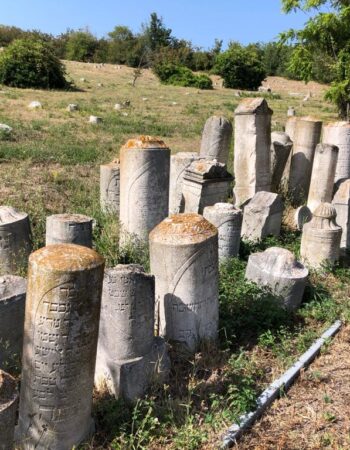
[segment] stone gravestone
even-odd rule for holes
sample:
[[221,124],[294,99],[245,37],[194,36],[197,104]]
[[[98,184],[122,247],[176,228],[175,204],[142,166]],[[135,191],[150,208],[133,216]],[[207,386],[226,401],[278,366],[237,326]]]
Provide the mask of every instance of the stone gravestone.
[[26,279],[18,276],[10,275],[0,276],[0,369],[6,370],[7,367],[17,363],[22,352],[23,342],[24,317],[26,293]]
[[293,142],[294,142],[296,126],[298,118],[296,117],[288,117],[285,127],[285,133],[289,136],[292,141]]
[[101,208],[104,213],[111,213],[119,215],[120,201],[120,167],[119,160],[115,160],[108,164],[100,165],[100,204]]
[[261,286],[267,286],[271,288],[272,293],[280,299],[283,306],[289,310],[295,310],[300,306],[302,299],[308,275],[308,271],[301,263],[297,261],[293,253],[286,249],[277,247],[271,247],[263,252],[256,253],[249,256],[248,263],[245,276],[248,280],[253,281]]
[[334,182],[344,179],[350,178],[350,123],[345,121],[341,121],[328,124],[324,126],[323,133],[322,142],[327,144],[331,144],[337,146],[339,150],[338,158]]
[[321,203],[316,209],[310,222],[306,223],[303,228],[300,252],[302,262],[315,269],[320,269],[324,264],[331,265],[338,261],[339,257],[342,231],[341,227],[337,225],[335,221],[336,217],[336,210],[330,203]]
[[272,174],[271,188],[273,192],[277,192],[281,182],[291,151],[293,143],[287,134],[283,132],[273,132],[271,135],[271,176]]
[[155,297],[155,284],[153,275],[146,274],[141,266],[133,265],[118,265],[114,268],[106,270],[103,289],[95,379],[95,383],[99,389],[107,388],[110,393],[127,401],[134,401],[143,396],[152,379],[165,377],[169,370],[170,364],[164,340],[159,337],[154,337]]
[[335,172],[337,163],[338,153],[338,147],[328,144],[318,144],[315,153],[311,179],[307,205],[311,212],[314,212],[317,207],[320,203],[329,203],[332,201]]
[[242,235],[243,240],[254,241],[260,240],[269,235],[279,236],[281,227],[284,206],[281,197],[277,194],[269,192],[258,192],[244,208],[242,228],[241,236]]
[[338,225],[342,227],[342,234],[340,247],[343,252],[350,249],[350,179],[346,179],[340,184],[339,188],[334,197],[332,203],[335,209],[337,214],[336,218]]
[[288,191],[294,205],[299,206],[307,199],[308,195],[314,157],[316,146],[320,141],[322,122],[311,117],[298,118],[296,124],[295,134],[293,142],[293,152],[291,162]]
[[27,267],[27,260],[32,248],[30,224],[28,215],[9,206],[0,206],[0,274],[7,274],[15,272],[19,269]]
[[229,153],[233,130],[231,122],[224,117],[218,116],[211,116],[206,122],[203,130],[200,151],[200,156],[209,159],[215,159],[221,163],[228,164]]
[[176,154],[171,156],[170,171],[170,178],[169,201],[169,214],[175,214],[184,212],[183,182],[184,175],[186,170],[189,166],[194,160],[199,159],[198,153],[194,152],[180,152]]
[[72,244],[58,244],[45,247],[30,255],[26,307],[19,417],[17,436],[20,448],[27,450],[70,449],[88,438],[93,428],[91,415],[92,399],[103,277],[104,261],[102,257],[89,248]]
[[92,246],[92,240],[93,218],[79,214],[57,214],[47,217],[46,222],[46,245],[70,243],[85,246],[91,248]]
[[123,229],[121,240],[122,245],[130,239],[144,242],[148,242],[148,233],[168,215],[169,195],[170,155],[170,150],[162,140],[148,136],[140,136],[139,138],[129,140],[121,150],[120,157],[121,170],[120,177],[120,219]]
[[245,98],[238,106],[235,111],[235,128],[234,151],[234,169],[235,183],[234,192],[236,199],[236,205],[240,206],[253,197],[256,192],[261,191],[270,191],[271,187],[270,155],[271,137],[271,116],[274,112],[269,108],[265,99],[257,98]]
[[12,450],[13,448],[14,435],[17,409],[18,403],[18,392],[15,379],[7,373],[1,370],[0,371],[0,450]]
[[227,203],[217,203],[212,206],[208,206],[204,208],[203,216],[218,229],[218,248],[219,260],[238,256],[239,249],[243,214],[242,211],[231,204]]
[[231,184],[233,180],[232,176],[227,172],[226,165],[215,160],[201,159],[194,162],[186,169],[183,180],[184,212],[188,213],[192,212],[202,214],[205,207],[214,205],[216,203],[227,201]]
[[151,272],[155,275],[156,287],[157,314],[159,318],[159,334],[181,349],[192,353],[199,349],[200,343],[204,341],[216,341],[218,329],[218,233],[216,228],[200,215],[192,213],[174,215],[166,219],[150,233],[150,258]]

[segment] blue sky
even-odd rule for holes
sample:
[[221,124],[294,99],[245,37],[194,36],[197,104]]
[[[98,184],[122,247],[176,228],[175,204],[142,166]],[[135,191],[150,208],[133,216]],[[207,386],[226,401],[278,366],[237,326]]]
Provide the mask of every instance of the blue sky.
[[90,31],[101,37],[113,29],[115,25],[127,25],[135,32],[139,31],[140,24],[148,21],[150,13],[154,11],[163,18],[166,26],[172,29],[176,37],[191,40],[193,44],[205,48],[211,47],[215,38],[223,39],[225,45],[230,39],[245,43],[261,41],[265,42],[275,39],[279,32],[292,28],[301,28],[309,16],[302,12],[286,15],[281,12],[281,0],[121,0],[7,0],[1,11],[0,22],[5,25],[13,25],[26,29],[37,29],[54,34],[58,34],[69,28],[75,29],[89,27]]

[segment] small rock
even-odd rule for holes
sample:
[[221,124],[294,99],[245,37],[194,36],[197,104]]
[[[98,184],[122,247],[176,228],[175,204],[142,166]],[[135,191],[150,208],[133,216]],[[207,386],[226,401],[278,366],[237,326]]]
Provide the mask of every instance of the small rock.
[[28,106],[28,108],[33,109],[37,109],[42,108],[42,104],[38,101],[32,101]]
[[122,115],[124,116],[128,116],[128,113],[127,112],[123,112]]
[[128,107],[129,107],[131,103],[130,100],[126,100],[123,102],[123,106]]
[[177,102],[174,101],[170,104],[174,105],[177,105]]
[[147,97],[143,97],[142,100],[144,101],[148,101],[148,98]]
[[99,87],[103,87],[103,83],[98,83],[97,86]]
[[70,112],[77,111],[79,108],[77,104],[69,104],[66,109],[66,110]]
[[80,78],[81,83],[82,82],[86,82],[86,79],[84,78]]
[[12,127],[11,127],[6,124],[4,124],[0,123],[0,132],[2,132],[6,134],[10,134],[12,131],[13,130]]
[[118,103],[116,103],[114,107],[115,110],[121,110],[122,109],[122,105]]
[[100,123],[102,122],[102,118],[100,117],[91,115],[89,118],[89,123],[96,124]]

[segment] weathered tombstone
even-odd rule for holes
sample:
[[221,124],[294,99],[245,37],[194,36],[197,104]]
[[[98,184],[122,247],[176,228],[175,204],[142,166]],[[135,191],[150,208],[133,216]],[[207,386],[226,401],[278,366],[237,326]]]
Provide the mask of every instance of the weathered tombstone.
[[108,213],[113,213],[119,216],[120,200],[120,165],[119,160],[115,160],[108,164],[100,165],[100,205],[103,212]]
[[29,103],[28,108],[31,109],[40,109],[42,108],[42,104],[38,101],[33,101]]
[[92,234],[93,218],[79,214],[56,214],[47,217],[46,222],[46,245],[70,243],[92,248]]
[[18,392],[16,382],[14,378],[4,371],[0,370],[0,450],[12,450],[13,448],[15,425],[18,400]]
[[287,114],[288,117],[292,117],[296,116],[296,112],[294,107],[288,107]]
[[79,108],[77,104],[68,104],[67,108],[65,109],[69,112],[73,112],[78,110]]
[[91,417],[92,397],[103,279],[104,261],[102,257],[89,248],[72,244],[58,244],[45,247],[30,255],[25,320],[21,386],[17,439],[20,447],[26,450],[69,449],[79,444],[89,436],[93,428],[93,422]]
[[260,240],[269,235],[279,236],[281,227],[284,206],[281,198],[278,194],[262,191],[255,194],[251,201],[244,208],[242,228],[241,235],[244,240],[253,241]]
[[0,123],[0,133],[4,135],[5,136],[10,136],[13,130],[13,128],[6,124]]
[[280,184],[292,149],[293,143],[289,137],[285,132],[273,132],[271,135],[271,176],[272,174],[271,188],[273,192],[277,192]]
[[116,397],[121,397],[128,401],[134,401],[144,395],[146,390],[152,379],[160,376],[163,378],[168,372],[170,365],[164,340],[159,337],[154,337],[155,297],[155,283],[153,275],[146,274],[141,266],[133,265],[118,265],[114,268],[106,270],[105,274],[102,299],[95,379],[96,386],[101,390],[105,388]]
[[202,341],[216,341],[218,329],[218,233],[216,228],[200,215],[192,213],[173,215],[166,219],[150,233],[150,259],[151,271],[155,276],[156,288],[157,313],[159,320],[159,334],[186,351],[195,352]]
[[7,274],[15,272],[19,269],[26,267],[28,258],[32,248],[30,224],[28,215],[9,206],[0,206],[0,274]]
[[102,123],[102,117],[91,115],[89,117],[89,123],[93,124],[97,124]]
[[148,233],[168,215],[170,162],[170,150],[162,140],[148,136],[140,136],[139,138],[129,140],[121,150],[120,155],[121,172],[120,177],[120,219],[123,229],[121,236],[121,244],[125,243],[129,238],[141,241],[148,242]]
[[335,176],[335,182],[339,181],[338,180],[350,178],[350,123],[345,121],[336,122],[325,125],[323,129],[323,133],[322,142],[325,143],[334,145],[338,147],[339,151],[337,164]]
[[324,264],[333,265],[339,258],[342,229],[335,223],[336,214],[336,210],[330,203],[321,203],[314,212],[312,220],[304,225],[302,235],[300,253],[302,262],[315,269],[320,269]]
[[215,226],[218,230],[218,250],[219,260],[227,258],[236,257],[239,251],[242,221],[243,216],[242,211],[231,204],[227,203],[217,203],[212,206],[208,206],[204,208],[203,217]]
[[295,117],[289,117],[286,122],[285,129],[285,133],[289,136],[292,141],[293,142],[294,142],[296,126],[298,118],[294,116]]
[[299,207],[294,210],[294,221],[295,225],[298,230],[302,230],[305,223],[309,222],[312,218],[312,214],[310,210],[307,206],[303,205],[304,206]]
[[18,276],[10,275],[0,276],[0,368],[5,370],[18,362],[22,353],[25,303],[26,293],[26,279]]
[[238,106],[235,111],[234,164],[234,168],[235,184],[234,191],[236,199],[236,204],[240,206],[253,197],[256,192],[261,191],[270,191],[271,187],[270,153],[271,139],[271,116],[274,112],[269,108],[265,99],[257,98],[245,98]]
[[333,193],[334,179],[338,155],[338,147],[328,144],[318,144],[316,148],[314,159],[312,172],[307,205],[311,212],[314,212],[317,207],[320,203],[329,203],[332,201]]
[[320,140],[322,126],[322,122],[311,117],[298,118],[296,124],[295,134],[293,142],[293,152],[291,162],[288,191],[294,205],[298,206],[307,200],[308,195],[314,157],[316,146]]
[[184,199],[182,191],[183,189],[183,178],[186,170],[193,161],[199,158],[198,153],[194,152],[180,152],[171,156],[170,169],[170,178],[169,201],[169,214],[175,214],[180,213],[184,211]]
[[202,159],[193,162],[185,171],[183,181],[184,212],[188,213],[192,212],[202,214],[205,207],[214,205],[215,203],[226,202],[228,198],[230,186],[233,180],[232,176],[227,172],[226,165],[215,160]]
[[200,151],[200,156],[206,158],[215,159],[222,163],[227,164],[228,162],[229,153],[233,130],[231,122],[224,117],[218,116],[211,116],[206,122],[203,130]]
[[348,179],[343,181],[340,185],[338,190],[335,195],[333,199],[332,204],[336,210],[337,216],[337,221],[338,225],[342,227],[342,233],[341,242],[340,246],[342,251],[349,250],[350,248],[350,179]]
[[302,299],[308,275],[308,271],[301,263],[297,261],[293,253],[286,249],[277,247],[271,247],[263,252],[256,253],[249,256],[245,277],[249,280],[254,282],[261,286],[267,286],[271,289],[272,293],[280,299],[284,307],[289,310],[295,310],[300,306]]

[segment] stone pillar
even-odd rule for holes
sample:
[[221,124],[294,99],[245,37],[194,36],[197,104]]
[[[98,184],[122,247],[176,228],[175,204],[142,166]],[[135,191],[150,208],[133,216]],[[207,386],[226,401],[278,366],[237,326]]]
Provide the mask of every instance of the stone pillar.
[[211,116],[206,122],[203,130],[200,151],[200,156],[209,159],[215,159],[221,163],[228,164],[229,153],[233,130],[231,122],[224,117],[216,116]]
[[86,247],[69,244],[59,244],[45,247],[33,253],[29,260],[28,287],[26,304],[18,435],[18,441],[24,450],[57,450],[68,449],[79,444],[89,436],[93,425],[91,414],[93,386],[104,266],[103,258],[94,251]]
[[200,215],[191,213],[174,215],[166,219],[150,233],[150,256],[151,272],[155,275],[156,285],[156,300],[158,304],[159,324],[159,334],[189,352],[195,352],[199,347],[202,341],[216,341],[218,329],[218,234],[216,228]]
[[10,450],[14,448],[14,436],[18,399],[18,392],[15,379],[4,371],[0,370],[0,450]]
[[194,152],[180,152],[176,154],[171,156],[170,171],[170,178],[169,201],[169,214],[175,214],[184,212],[184,199],[182,191],[183,189],[183,181],[184,175],[186,170],[194,160],[199,159],[198,153]]
[[70,243],[85,246],[91,248],[92,246],[92,232],[93,218],[79,214],[57,214],[47,217],[46,222],[46,245]]
[[24,212],[20,212],[9,206],[0,206],[0,274],[7,274],[15,272],[26,267],[28,258],[32,248],[30,224],[28,215]]
[[204,208],[203,216],[218,229],[218,248],[219,260],[238,256],[243,215],[241,210],[228,203],[218,203],[213,206],[208,206]]
[[291,163],[289,182],[289,194],[294,205],[298,206],[304,202],[308,196],[313,163],[316,146],[320,140],[322,126],[322,122],[311,117],[304,117],[298,119],[296,124],[295,135],[293,143],[293,151]]
[[120,199],[120,167],[119,160],[115,160],[108,164],[100,165],[100,202],[101,210],[106,213],[111,213],[119,215]]
[[317,207],[320,203],[331,203],[333,195],[334,179],[338,155],[338,147],[328,144],[318,144],[316,148],[314,159],[307,205],[311,212],[314,212]]
[[256,192],[261,191],[270,191],[271,185],[270,157],[271,135],[271,116],[273,112],[269,107],[265,99],[257,98],[246,98],[240,103],[235,111],[235,128],[234,151],[234,167],[235,185],[234,190],[237,206],[241,205],[253,197]]
[[282,305],[289,310],[295,310],[300,306],[302,299],[308,275],[308,271],[301,263],[297,261],[293,253],[286,249],[277,247],[271,247],[263,252],[256,253],[249,256],[248,264],[245,275],[247,279],[256,283],[261,286],[268,286],[272,291],[274,295],[280,299]]
[[345,121],[341,121],[328,124],[324,126],[323,133],[322,142],[328,144],[336,145],[339,149],[338,159],[335,176],[335,182],[344,179],[350,178],[350,123]]
[[296,112],[294,107],[288,107],[287,114],[288,117],[291,117],[296,116]]
[[277,192],[279,187],[282,180],[283,174],[285,170],[293,144],[291,140],[287,134],[283,132],[273,132],[271,135],[271,169],[272,179],[271,188],[273,192]]
[[170,150],[162,140],[148,136],[141,136],[137,139],[130,139],[121,150],[120,157],[121,170],[120,199],[120,220],[124,231],[121,235],[121,244],[125,243],[130,238],[139,241],[148,242],[148,233],[168,215],[169,193],[170,155]]
[[349,250],[350,248],[350,179],[346,179],[340,184],[339,188],[334,197],[332,203],[336,210],[337,216],[337,222],[342,228],[342,233],[341,242],[340,246],[342,251]]
[[330,203],[321,203],[316,209],[310,222],[306,223],[303,228],[300,252],[302,262],[315,269],[320,269],[325,264],[332,265],[339,259],[340,247],[340,243],[342,231],[341,227],[337,225],[335,221],[336,215],[336,210]]
[[26,293],[26,279],[18,276],[10,275],[0,276],[0,368],[5,370],[10,367],[19,363],[23,345],[23,339],[24,317]]
[[296,126],[298,118],[294,116],[295,117],[289,117],[286,122],[285,129],[285,133],[289,136],[292,141],[293,142],[294,142]]
[[258,192],[244,208],[242,228],[241,236],[245,240],[252,241],[258,241],[269,235],[279,236],[281,227],[284,206],[281,197],[277,194],[266,192]]
[[152,379],[157,375],[166,375],[170,367],[170,362],[168,357],[164,340],[159,337],[154,337],[155,297],[155,284],[153,275],[146,274],[141,266],[135,265],[118,265],[114,268],[106,270],[103,290],[95,378],[95,382],[99,389],[106,387],[109,392],[117,397],[122,397],[127,401],[133,401],[143,396]]
[[229,195],[230,186],[233,180],[232,176],[227,171],[225,165],[214,160],[203,159],[195,161],[186,169],[183,180],[183,195],[185,204],[184,211],[187,213],[203,213],[204,207],[213,205],[220,202],[226,202]]

